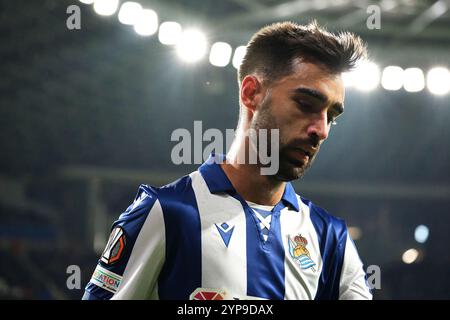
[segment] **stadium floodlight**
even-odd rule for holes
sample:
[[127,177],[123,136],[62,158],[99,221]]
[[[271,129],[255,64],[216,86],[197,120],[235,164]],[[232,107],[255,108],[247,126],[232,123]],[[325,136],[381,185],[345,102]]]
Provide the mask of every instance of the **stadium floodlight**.
[[79,0],[80,2],[86,4],[90,5],[94,3],[95,0]]
[[450,72],[447,68],[443,67],[435,67],[430,69],[427,75],[427,87],[430,92],[437,95],[442,95],[446,94],[450,92]]
[[417,242],[421,243],[425,243],[427,240],[429,236],[429,229],[427,226],[423,225],[418,225],[420,226],[417,226],[414,233],[414,237]]
[[363,61],[358,64],[354,69],[348,72],[343,72],[342,77],[344,84],[345,88],[355,88],[361,91],[369,91],[375,89],[379,85],[380,79],[380,70],[377,64],[373,62],[369,61]]
[[165,45],[173,45],[177,44],[181,36],[182,32],[182,28],[180,24],[176,22],[171,21],[167,21],[162,23],[159,27],[159,32],[158,37],[160,42]]
[[94,9],[97,14],[104,16],[110,16],[114,14],[117,10],[119,4],[119,0],[95,0],[94,5]]
[[142,9],[143,11],[142,5],[136,2],[126,2],[121,5],[118,15],[118,17],[119,21],[123,24],[130,25],[134,25],[138,20],[140,17]]
[[342,78],[345,88],[350,88],[354,87],[355,81],[355,79],[354,72],[343,72],[342,74]]
[[209,59],[209,60],[212,65],[219,67],[224,67],[229,64],[231,58],[232,52],[232,48],[228,43],[222,42],[217,42],[212,45],[210,52]]
[[204,34],[198,30],[194,29],[188,29],[183,32],[179,40],[176,45],[176,48],[178,55],[183,61],[191,63],[199,60],[205,55],[207,48],[207,42],[206,38]]
[[424,89],[425,85],[425,80],[424,75],[422,70],[418,68],[408,68],[404,70],[403,77],[403,85],[404,89],[408,92],[418,92]]
[[378,87],[380,80],[380,69],[377,64],[371,61],[365,61],[355,68],[355,70],[351,72],[352,76],[354,77],[353,82],[353,86],[357,89],[361,91],[369,91],[373,90]]
[[419,256],[419,251],[413,248],[405,251],[402,256],[402,261],[406,264],[410,264],[416,261]]
[[134,26],[134,29],[136,33],[142,36],[149,36],[155,34],[158,29],[158,16],[156,12],[150,9],[145,9],[141,10],[140,15],[137,20]]
[[237,69],[239,68],[246,53],[246,46],[240,46],[235,49],[235,50],[232,62],[233,66]]
[[401,67],[397,66],[388,66],[383,69],[381,80],[381,84],[384,89],[391,91],[395,91],[401,89],[403,86],[403,70]]

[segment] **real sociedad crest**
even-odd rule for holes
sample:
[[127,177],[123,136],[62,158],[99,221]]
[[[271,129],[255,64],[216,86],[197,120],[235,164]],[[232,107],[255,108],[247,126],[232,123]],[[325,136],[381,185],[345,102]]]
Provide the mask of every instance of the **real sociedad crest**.
[[311,268],[312,272],[316,272],[316,269],[314,267],[316,264],[311,258],[310,254],[306,247],[308,243],[306,239],[299,234],[292,239],[288,235],[289,251],[291,256],[299,265],[303,269],[307,269]]

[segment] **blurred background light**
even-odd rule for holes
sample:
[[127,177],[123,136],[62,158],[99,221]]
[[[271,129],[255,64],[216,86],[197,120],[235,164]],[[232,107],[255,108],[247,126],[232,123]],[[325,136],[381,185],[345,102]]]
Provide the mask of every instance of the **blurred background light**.
[[381,79],[381,84],[384,89],[391,91],[395,91],[401,89],[403,85],[403,70],[401,67],[395,66],[388,66],[383,69],[383,71]]
[[95,0],[79,0],[81,3],[88,4],[88,5],[93,4]]
[[448,69],[443,67],[436,67],[429,70],[427,74],[427,87],[430,92],[437,95],[442,95],[447,94],[450,90],[450,73]]
[[95,0],[94,5],[94,9],[97,14],[104,16],[110,16],[114,14],[117,11],[119,3],[119,0]]
[[371,61],[364,61],[355,67],[352,71],[343,73],[342,76],[343,81],[346,88],[355,88],[361,91],[370,91],[378,87],[380,80],[380,70],[379,66],[375,63]]
[[361,239],[362,235],[362,230],[358,227],[354,227],[348,227],[348,231],[351,237],[354,241]]
[[429,236],[429,229],[427,226],[423,225],[418,225],[420,226],[417,226],[414,233],[414,237],[417,242],[421,243],[425,243],[427,240]]
[[119,21],[123,24],[129,25],[133,25],[137,22],[141,15],[142,7],[139,3],[135,2],[126,2],[121,5],[118,15],[118,17]]
[[162,23],[159,27],[159,31],[158,38],[161,43],[167,45],[176,45],[179,40],[181,36],[182,32],[182,28],[180,24],[176,22],[171,21],[167,21]]
[[234,53],[232,62],[233,66],[237,69],[239,68],[246,53],[246,46],[240,46],[236,48]]
[[373,90],[378,87],[380,79],[380,70],[377,64],[370,61],[368,61],[363,63],[359,66],[353,72],[355,78],[354,87],[359,90],[364,91],[369,91]]
[[158,29],[158,16],[156,12],[150,9],[142,9],[141,12],[134,25],[134,29],[136,33],[142,36],[149,36],[155,34]]
[[207,42],[206,38],[204,34],[198,30],[194,29],[188,29],[183,32],[177,44],[176,43],[176,48],[178,55],[183,61],[191,63],[198,61],[205,55],[207,48]]
[[410,264],[416,261],[419,256],[419,251],[413,248],[408,250],[407,250],[403,253],[402,257],[402,261],[406,264]]
[[408,68],[404,70],[403,79],[403,85],[404,89],[408,92],[418,92],[423,90],[425,86],[425,80],[424,75],[422,70],[418,68]]
[[342,77],[344,84],[345,88],[352,88],[354,85],[354,74],[351,72],[344,72],[342,73]]
[[224,67],[229,64],[231,58],[232,52],[232,48],[228,43],[222,42],[217,42],[212,45],[210,52],[209,59],[209,60],[212,65],[219,67]]

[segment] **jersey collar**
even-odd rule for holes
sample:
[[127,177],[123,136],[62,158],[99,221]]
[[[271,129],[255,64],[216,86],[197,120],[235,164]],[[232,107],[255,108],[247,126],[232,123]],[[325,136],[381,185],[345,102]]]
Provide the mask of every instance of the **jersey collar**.
[[[216,154],[212,153],[206,161],[199,167],[199,171],[206,183],[211,193],[227,192],[236,193],[236,191],[230,181],[221,167],[219,163],[223,162],[226,156],[222,154]],[[297,196],[293,187],[291,183],[287,182],[283,195],[281,200],[292,207],[298,212],[299,210],[299,206]]]

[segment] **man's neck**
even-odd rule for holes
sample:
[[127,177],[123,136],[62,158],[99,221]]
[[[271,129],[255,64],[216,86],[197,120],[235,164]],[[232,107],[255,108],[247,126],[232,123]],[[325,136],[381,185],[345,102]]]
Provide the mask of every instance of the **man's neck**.
[[241,197],[248,201],[263,205],[276,205],[281,200],[285,187],[285,182],[279,181],[273,177],[264,175],[261,175],[260,169],[257,165],[241,164],[233,161],[221,163],[221,166],[230,181],[235,189]]

